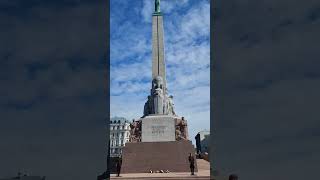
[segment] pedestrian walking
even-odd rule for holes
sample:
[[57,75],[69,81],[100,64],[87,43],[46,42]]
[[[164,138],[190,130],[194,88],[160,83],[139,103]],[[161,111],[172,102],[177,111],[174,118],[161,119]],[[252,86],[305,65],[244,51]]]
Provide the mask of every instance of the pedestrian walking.
[[116,164],[117,176],[118,178],[120,175],[121,167],[122,163],[122,159],[120,156]]
[[195,161],[194,157],[191,152],[189,155],[189,161],[190,167],[191,175],[194,175],[195,163],[194,165]]

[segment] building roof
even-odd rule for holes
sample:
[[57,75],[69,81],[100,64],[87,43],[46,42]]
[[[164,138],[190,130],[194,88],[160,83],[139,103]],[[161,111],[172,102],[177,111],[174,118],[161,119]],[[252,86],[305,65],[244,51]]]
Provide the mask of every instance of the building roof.
[[118,117],[116,116],[111,118],[110,119],[110,124],[119,123],[119,124],[122,123],[129,123],[129,122],[126,118],[122,117]]

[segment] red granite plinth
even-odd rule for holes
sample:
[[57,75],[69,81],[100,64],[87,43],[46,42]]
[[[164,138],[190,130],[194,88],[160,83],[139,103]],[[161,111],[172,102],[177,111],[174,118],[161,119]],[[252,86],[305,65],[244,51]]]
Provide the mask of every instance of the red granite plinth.
[[[125,147],[123,148],[121,173],[148,173],[150,169],[154,171],[159,170],[168,170],[171,172],[190,172],[190,168],[188,159],[189,153],[192,153],[195,159],[195,152],[194,147],[190,141],[175,141],[171,142],[146,142],[130,143],[126,143]],[[195,172],[197,172],[197,166],[195,160]]]

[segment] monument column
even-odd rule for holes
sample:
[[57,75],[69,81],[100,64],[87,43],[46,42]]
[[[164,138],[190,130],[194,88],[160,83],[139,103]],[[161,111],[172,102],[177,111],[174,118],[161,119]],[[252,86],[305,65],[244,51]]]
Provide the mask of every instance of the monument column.
[[155,3],[155,11],[152,16],[152,79],[154,79],[158,76],[162,77],[163,83],[163,87],[164,95],[166,92],[166,72],[164,54],[164,47],[163,18],[162,14],[160,11],[160,0],[156,0]]

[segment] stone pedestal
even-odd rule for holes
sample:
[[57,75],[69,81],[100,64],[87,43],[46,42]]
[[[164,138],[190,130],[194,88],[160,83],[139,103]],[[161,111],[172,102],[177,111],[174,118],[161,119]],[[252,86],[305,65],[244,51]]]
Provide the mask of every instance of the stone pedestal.
[[174,141],[176,140],[175,135],[175,119],[173,116],[163,115],[150,115],[141,119],[142,123],[142,135],[141,142],[163,142]]
[[[190,141],[175,141],[171,142],[147,142],[131,143],[127,143],[123,150],[121,173],[148,173],[150,169],[151,171],[161,170],[168,170],[171,172],[190,172],[188,157],[190,152],[195,156],[195,151],[194,147]],[[195,164],[195,172],[197,172],[197,164]]]

